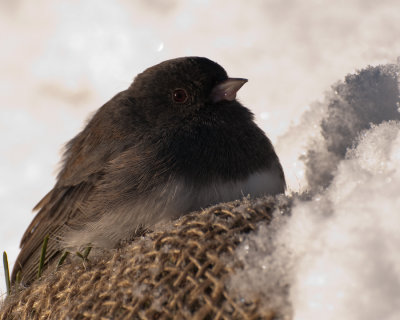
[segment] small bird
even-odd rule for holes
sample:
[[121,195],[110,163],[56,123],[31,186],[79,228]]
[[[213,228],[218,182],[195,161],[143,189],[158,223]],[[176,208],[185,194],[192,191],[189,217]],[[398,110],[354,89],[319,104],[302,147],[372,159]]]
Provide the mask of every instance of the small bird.
[[115,248],[123,241],[131,239],[143,228],[150,228],[157,223],[167,221],[214,204],[235,200],[249,194],[254,197],[284,193],[286,186],[282,167],[271,143],[264,133],[254,122],[254,115],[236,99],[236,93],[248,80],[241,78],[228,78],[226,71],[218,64],[204,57],[183,57],[165,61],[149,68],[137,75],[130,87],[116,95],[96,112],[82,131],[67,143],[60,171],[55,186],[34,208],[38,212],[24,234],[20,245],[21,249],[12,273],[13,283],[19,271],[23,283],[28,285],[36,278],[41,248],[46,235],[50,235],[45,263],[49,264],[62,254],[63,250],[79,250],[86,246],[97,248]]

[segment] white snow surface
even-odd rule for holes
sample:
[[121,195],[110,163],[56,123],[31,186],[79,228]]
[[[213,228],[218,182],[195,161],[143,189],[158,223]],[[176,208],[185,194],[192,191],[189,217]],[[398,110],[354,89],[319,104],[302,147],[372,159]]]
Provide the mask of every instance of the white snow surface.
[[[263,307],[278,310],[281,318],[308,319],[400,319],[400,196],[400,125],[398,75],[399,65],[386,65],[366,69],[333,86],[334,94],[328,93],[324,104],[318,104],[314,109],[323,108],[325,114],[315,111],[321,125],[321,132],[329,132],[329,135],[320,134],[310,138],[309,148],[302,157],[307,166],[309,183],[306,189],[313,196],[311,201],[296,201],[290,217],[275,213],[275,220],[269,225],[261,224],[256,232],[250,234],[235,252],[244,265],[230,280],[229,285],[232,291],[242,299],[259,295],[265,297]],[[327,150],[333,136],[335,146]],[[308,121],[309,116],[305,116],[302,121]],[[320,164],[320,159],[327,159]]]
[[279,236],[285,248],[289,248],[294,257],[290,297],[294,311],[295,319],[392,319],[399,319],[400,313],[400,222],[400,122],[393,121],[380,124],[363,133],[358,146],[347,153],[348,158],[342,161],[331,185],[325,192],[317,196],[310,202],[298,203],[294,208],[292,217]]
[[[62,145],[74,136],[84,124],[84,119],[117,92],[126,88],[137,73],[154,64],[167,59],[187,55],[206,56],[220,63],[232,77],[246,77],[250,80],[239,92],[238,98],[255,113],[257,121],[274,143],[283,165],[290,191],[299,192],[307,191],[314,196],[311,201],[297,201],[289,218],[278,215],[270,226],[263,225],[238,248],[238,257],[245,259],[245,268],[230,280],[230,287],[243,295],[259,292],[267,296],[277,293],[268,304],[297,319],[400,319],[400,223],[399,219],[400,155],[398,96],[395,82],[399,67],[395,62],[400,53],[400,4],[395,0],[374,1],[370,0],[279,0],[232,1],[220,0],[129,1],[125,0],[39,1],[0,1],[0,67],[0,149],[0,199],[2,204],[0,230],[0,249],[7,251],[12,266],[18,252],[19,240],[32,218],[31,209],[53,186]],[[0,268],[0,294],[5,291],[2,268]],[[345,79],[347,73],[355,75]]]

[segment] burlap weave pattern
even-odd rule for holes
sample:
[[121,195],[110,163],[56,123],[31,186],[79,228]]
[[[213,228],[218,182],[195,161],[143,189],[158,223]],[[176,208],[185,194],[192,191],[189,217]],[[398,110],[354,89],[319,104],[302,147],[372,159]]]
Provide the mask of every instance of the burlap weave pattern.
[[234,251],[245,234],[255,229],[258,222],[270,220],[277,205],[274,198],[269,197],[257,202],[239,201],[214,207],[204,211],[190,214],[170,223],[168,227],[160,231],[151,232],[120,249],[106,254],[100,258],[92,259],[84,263],[80,261],[64,265],[60,270],[48,273],[30,287],[11,297],[1,307],[0,319],[239,319],[273,319],[274,310],[266,311],[259,308],[261,301],[255,301],[243,303],[230,295],[225,286],[226,279],[233,273],[236,266]]

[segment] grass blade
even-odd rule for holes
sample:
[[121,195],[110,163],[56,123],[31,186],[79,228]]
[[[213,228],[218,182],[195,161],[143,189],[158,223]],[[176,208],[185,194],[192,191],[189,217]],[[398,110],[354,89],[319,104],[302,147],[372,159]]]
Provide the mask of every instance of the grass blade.
[[10,295],[11,291],[10,279],[9,268],[7,255],[5,251],[3,253],[3,261],[5,276],[6,285],[7,291],[7,295]]
[[22,279],[21,278],[21,270],[19,270],[16,274],[16,278],[15,282],[17,285],[21,284]]
[[92,248],[91,246],[88,246],[85,250],[83,254],[84,259],[87,260],[89,254]]
[[93,247],[90,246],[86,247],[83,253],[80,253],[78,250],[75,254],[79,257],[84,261],[88,260],[88,256],[92,248]]
[[39,260],[38,278],[40,278],[41,277],[45,260],[46,253],[48,240],[49,239],[49,235],[46,235],[43,241],[42,249],[41,253],[40,262]]
[[64,262],[65,260],[68,256],[70,252],[69,251],[65,251],[59,260],[56,268],[58,269]]

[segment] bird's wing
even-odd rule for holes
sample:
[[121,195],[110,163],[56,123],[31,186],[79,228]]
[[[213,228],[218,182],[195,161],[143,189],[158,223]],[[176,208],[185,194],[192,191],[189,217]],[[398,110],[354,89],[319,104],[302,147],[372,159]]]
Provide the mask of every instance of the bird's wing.
[[24,284],[29,284],[35,279],[37,275],[42,246],[44,238],[49,234],[49,239],[46,254],[45,265],[55,259],[61,252],[62,248],[59,242],[58,235],[60,231],[71,217],[79,215],[79,208],[80,204],[85,202],[90,195],[94,187],[93,182],[89,180],[74,186],[60,187],[56,187],[49,192],[39,203],[36,207],[39,211],[23,235],[20,245],[21,249],[14,266],[12,274],[12,280],[14,283],[18,271],[21,271],[21,278]]
[[120,131],[127,127],[125,123],[120,123],[118,119],[133,118],[130,114],[124,117],[124,115],[132,110],[132,101],[128,100],[122,91],[96,112],[85,128],[67,144],[64,156],[63,167],[58,176],[58,180],[55,186],[34,208],[38,212],[24,234],[20,244],[21,250],[18,256],[12,272],[12,281],[15,281],[17,273],[21,271],[23,283],[28,284],[34,280],[37,273],[43,240],[49,234],[49,238],[45,263],[55,259],[62,249],[59,243],[60,230],[73,220],[79,220],[80,209],[93,193],[96,188],[96,185],[103,175],[108,163],[135,142],[127,138],[126,132]]

